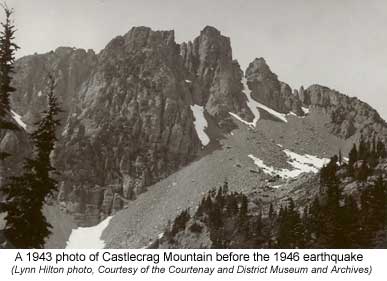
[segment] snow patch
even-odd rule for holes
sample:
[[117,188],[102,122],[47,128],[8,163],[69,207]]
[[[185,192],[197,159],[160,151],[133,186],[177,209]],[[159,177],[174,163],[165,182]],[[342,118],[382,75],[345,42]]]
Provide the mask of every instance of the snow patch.
[[305,114],[309,114],[310,110],[308,109],[310,108],[302,107],[302,109],[304,113]]
[[286,123],[288,122],[286,118],[286,114],[283,114],[276,111],[260,103],[253,99],[251,95],[251,91],[248,87],[246,78],[242,78],[242,82],[244,86],[244,91],[243,91],[247,98],[247,105],[254,116],[253,122],[249,122],[243,119],[234,113],[230,112],[229,113],[229,114],[243,123],[251,127],[256,127],[256,125],[260,118],[260,114],[258,108],[260,108],[268,112],[276,117],[282,121]]
[[279,119],[286,123],[288,122],[287,117],[286,119],[286,114],[280,113],[262,104],[258,102],[257,103],[259,108],[263,109]]
[[298,115],[291,111],[286,115],[298,117]]
[[186,83],[192,83],[192,81],[190,80],[185,80]]
[[196,105],[191,105],[191,109],[194,115],[195,120],[194,123],[196,131],[201,142],[203,146],[207,146],[210,141],[209,137],[208,136],[205,132],[205,130],[208,126],[207,120],[205,118],[204,113],[204,109],[202,106]]
[[319,158],[319,157],[307,154],[303,155],[298,154],[287,149],[283,150],[290,160],[288,160],[288,163],[294,167],[294,168],[307,173],[311,172],[316,173],[326,164],[330,161],[330,159],[324,158]]
[[37,97],[41,97],[42,95],[42,91],[39,91],[37,95],[39,96]]
[[26,130],[27,129],[27,125],[23,122],[21,116],[15,112],[13,111],[12,112],[11,110],[12,116],[17,123]]
[[256,127],[256,123],[257,123],[260,117],[260,114],[258,109],[259,105],[259,103],[254,100],[251,96],[251,91],[248,87],[246,78],[243,78],[242,81],[244,89],[243,91],[247,98],[247,105],[254,116],[254,118],[252,122],[249,122],[244,120],[240,117],[234,113],[230,112],[228,113],[243,123],[251,127]]
[[262,169],[264,173],[274,176],[279,176],[284,179],[297,177],[303,173],[317,173],[325,164],[329,162],[329,159],[325,158],[319,158],[319,157],[307,154],[303,155],[298,154],[287,149],[282,151],[287,155],[288,159],[287,163],[295,169],[290,170],[288,169],[278,168],[266,165],[262,160],[256,157],[251,154],[247,156],[253,160],[255,165]]
[[105,242],[101,238],[102,233],[106,228],[108,226],[112,216],[108,217],[97,225],[92,227],[78,227],[77,229],[73,229],[68,240],[66,245],[66,249],[103,249],[105,246]]

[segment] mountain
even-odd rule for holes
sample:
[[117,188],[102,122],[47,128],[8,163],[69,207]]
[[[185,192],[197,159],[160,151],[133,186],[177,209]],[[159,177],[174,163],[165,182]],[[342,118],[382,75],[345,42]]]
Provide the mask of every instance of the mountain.
[[14,85],[17,91],[12,97],[12,107],[26,124],[26,131],[30,130],[45,105],[44,82],[48,71],[52,71],[57,80],[56,92],[64,110],[59,138],[54,157],[56,166],[60,173],[60,189],[56,199],[61,209],[72,216],[78,226],[93,226],[114,214],[102,236],[109,247],[144,247],[162,232],[169,220],[188,207],[196,208],[203,194],[227,180],[235,191],[251,191],[258,187],[262,189],[259,200],[268,201],[288,193],[287,185],[308,173],[316,173],[329,158],[340,150],[346,154],[362,136],[371,139],[376,136],[385,141],[387,129],[386,123],[375,110],[365,103],[323,86],[315,85],[295,90],[278,78],[263,58],[254,59],[244,72],[232,55],[231,40],[213,27],[206,26],[192,42],[176,44],[173,31],[154,31],[147,27],[134,27],[129,32],[110,41],[100,53],[96,54],[91,50],[60,47],[50,53],[31,55],[17,60],[15,67]]
[[[6,176],[11,176],[16,174],[21,171],[21,165],[24,158],[30,155],[32,148],[25,130],[26,124],[21,120],[21,116],[12,111],[6,114],[2,119],[2,124],[8,124],[3,127],[12,128],[10,129],[0,129],[0,152],[4,152],[9,155],[4,159],[0,160],[0,186],[1,186]],[[1,189],[0,191],[0,199],[2,198]]]
[[256,188],[249,192],[230,192],[227,181],[217,189],[213,189],[203,196],[197,209],[191,210],[183,210],[147,248],[151,248],[311,248],[387,248],[387,224],[386,217],[387,187],[386,158],[385,147],[380,154],[367,148],[366,156],[354,163],[337,163],[337,158],[333,158],[318,174],[304,175],[286,186],[288,192],[268,201],[260,200],[262,188]]

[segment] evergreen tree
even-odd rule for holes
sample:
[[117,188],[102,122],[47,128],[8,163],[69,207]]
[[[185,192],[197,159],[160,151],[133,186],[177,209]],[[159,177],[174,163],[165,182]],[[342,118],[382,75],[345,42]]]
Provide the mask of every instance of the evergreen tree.
[[249,236],[249,229],[248,210],[248,201],[247,196],[243,195],[242,196],[241,201],[241,205],[239,210],[238,219],[238,229],[241,234],[246,238]]
[[270,220],[274,219],[274,218],[276,215],[274,208],[272,203],[270,203],[268,216]]
[[342,224],[343,234],[342,248],[356,248],[360,247],[359,239],[359,209],[355,200],[351,195],[346,195],[344,199],[344,204],[340,213],[341,215],[340,221]]
[[56,134],[57,129],[60,125],[60,120],[58,116],[62,111],[59,105],[57,98],[54,93],[55,87],[55,80],[52,75],[48,75],[48,82],[47,89],[48,87],[47,99],[48,109],[43,112],[43,118],[37,124],[37,129],[30,135],[35,148],[35,157],[34,159],[35,165],[34,169],[37,177],[41,185],[41,189],[43,193],[41,199],[44,200],[46,196],[57,190],[57,181],[51,176],[56,173],[56,169],[52,165],[50,158],[54,149],[55,145],[57,141]]
[[386,158],[387,154],[386,150],[385,145],[381,140],[378,140],[377,145],[377,149],[376,147],[377,153],[378,158],[384,158],[382,159]]
[[173,222],[172,228],[170,233],[172,238],[180,231],[185,230],[187,222],[188,222],[191,217],[188,209],[187,209],[183,211],[175,218],[174,224]]
[[45,201],[50,194],[55,191],[57,187],[57,183],[53,176],[55,170],[51,163],[50,156],[54,148],[56,140],[55,134],[56,130],[60,123],[57,117],[61,111],[54,93],[55,82],[51,75],[49,76],[48,91],[48,109],[44,111],[41,121],[37,123],[37,129],[30,135],[35,148],[33,158],[24,160],[24,173],[20,176],[14,177],[10,177],[3,191],[6,201],[0,206],[1,212],[7,212],[5,219],[6,223],[5,230],[6,237],[18,248],[42,248],[47,237],[50,233],[50,226],[47,222],[42,212],[43,206]]
[[293,226],[292,228],[291,235],[293,241],[292,248],[303,248],[305,244],[304,243],[304,238],[305,230],[300,214],[297,210],[294,201],[290,198],[288,206],[288,215],[290,219]]
[[[16,130],[19,128],[12,123],[6,120],[6,114],[11,112],[9,95],[16,90],[11,86],[12,78],[12,74],[14,73],[14,69],[15,53],[19,47],[15,44],[14,39],[15,27],[12,23],[11,17],[13,13],[13,10],[8,8],[6,5],[2,5],[3,9],[5,13],[5,22],[1,22],[2,30],[0,33],[0,130]],[[11,155],[5,151],[0,151],[0,186],[2,186],[1,176],[4,173],[3,168],[4,164],[3,161]]]
[[357,173],[357,179],[361,181],[366,181],[368,177],[370,174],[370,170],[368,164],[366,160],[363,160],[361,163],[361,165],[358,170]]
[[233,194],[231,194],[226,197],[226,211],[229,216],[233,216],[237,214],[238,214],[239,209],[238,207],[238,203],[235,195]]
[[262,248],[265,241],[266,240],[264,236],[263,231],[264,225],[262,217],[262,210],[257,217],[256,220],[253,233],[254,244],[255,248]]
[[24,167],[25,173],[21,176],[15,177],[11,177],[3,189],[6,201],[1,206],[1,212],[6,212],[5,220],[6,222],[5,229],[5,234],[8,240],[17,248],[43,248],[45,239],[50,233],[49,229],[50,225],[47,223],[46,219],[42,213],[43,202],[36,199],[41,195],[36,196],[40,186],[33,171],[33,161],[26,159]]
[[305,229],[307,241],[313,245],[314,242],[318,240],[321,234],[322,224],[322,215],[320,203],[318,197],[316,196],[308,209],[308,213],[306,219],[305,225]]
[[304,247],[304,229],[299,212],[296,210],[294,202],[290,197],[288,201],[288,206],[280,211],[279,220],[279,227],[277,240],[279,248],[300,248]]
[[355,164],[358,159],[358,154],[356,146],[356,144],[353,144],[353,146],[349,153],[349,164],[348,162],[350,169],[353,168],[354,162]]
[[321,184],[325,186],[326,190],[326,203],[322,211],[324,215],[321,219],[321,224],[322,222],[320,241],[322,245],[328,248],[334,247],[335,248],[340,248],[342,244],[343,234],[342,227],[339,220],[340,216],[340,201],[342,197],[341,191],[339,187],[339,180],[336,175],[337,167],[334,160],[337,160],[337,157],[333,157],[327,167],[321,170]]
[[360,139],[359,146],[358,155],[358,159],[360,160],[364,160],[368,158],[369,150],[369,146],[365,140],[364,139],[363,134]]
[[364,230],[368,233],[362,233],[370,239],[375,231],[383,228],[386,221],[386,208],[387,204],[386,197],[387,190],[386,188],[386,184],[383,179],[379,177],[374,186],[369,187],[361,193],[362,221],[362,225],[364,226]]
[[10,94],[16,90],[11,85],[12,79],[12,75],[14,71],[15,52],[20,48],[14,41],[15,27],[12,22],[11,17],[13,13],[13,10],[8,8],[6,5],[2,5],[5,13],[5,22],[1,23],[3,29],[0,34],[0,118],[4,117],[7,112],[10,112]]

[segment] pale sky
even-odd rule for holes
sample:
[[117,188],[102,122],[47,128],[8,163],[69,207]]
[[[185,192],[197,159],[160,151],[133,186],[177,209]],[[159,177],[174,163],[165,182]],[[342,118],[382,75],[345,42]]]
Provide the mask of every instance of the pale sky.
[[217,0],[54,0],[7,0],[8,6],[15,8],[15,23],[18,30],[16,34],[18,43],[21,47],[17,57],[37,52],[43,53],[62,45],[99,51],[115,36],[124,34],[133,26],[148,26],[156,30],[167,30],[174,29],[177,42],[193,40],[206,25],[216,26],[224,35],[231,37],[233,55],[244,68],[256,57],[264,57],[279,79],[298,89],[302,85],[307,86],[317,83],[333,88],[351,96],[356,96],[373,106],[387,120],[387,0]]

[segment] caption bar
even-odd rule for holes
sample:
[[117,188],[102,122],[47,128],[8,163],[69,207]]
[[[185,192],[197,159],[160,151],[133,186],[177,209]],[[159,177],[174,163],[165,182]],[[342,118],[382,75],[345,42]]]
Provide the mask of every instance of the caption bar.
[[0,276],[8,278],[2,280],[34,280],[38,277],[42,280],[102,280],[129,277],[133,280],[164,280],[178,280],[182,278],[200,280],[217,280],[221,278],[225,280],[250,280],[263,277],[267,280],[277,280],[292,276],[298,280],[314,278],[318,280],[333,280],[348,280],[349,276],[353,280],[375,280],[379,277],[387,275],[387,270],[383,261],[387,261],[387,250],[381,250],[221,250],[80,250],[2,250],[0,256]]

